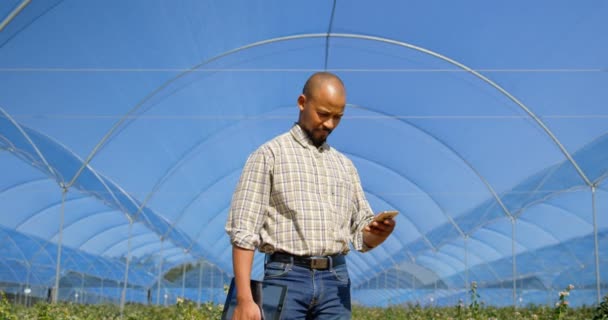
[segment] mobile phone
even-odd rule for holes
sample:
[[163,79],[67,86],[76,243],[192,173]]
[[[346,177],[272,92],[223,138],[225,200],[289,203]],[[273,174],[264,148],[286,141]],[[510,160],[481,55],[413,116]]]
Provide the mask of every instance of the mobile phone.
[[387,219],[391,219],[398,215],[399,212],[394,210],[389,210],[391,211],[383,211],[378,214],[374,217],[374,221],[381,222],[382,222]]

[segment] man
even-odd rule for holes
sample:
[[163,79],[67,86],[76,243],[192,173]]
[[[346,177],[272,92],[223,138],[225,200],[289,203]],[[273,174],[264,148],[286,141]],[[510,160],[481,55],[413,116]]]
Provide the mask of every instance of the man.
[[349,250],[349,243],[358,251],[367,251],[382,243],[392,232],[396,222],[391,218],[381,223],[373,221],[374,216],[364,195],[357,171],[351,161],[326,143],[326,139],[338,125],[344,113],[346,98],[344,85],[336,75],[320,71],[309,78],[297,100],[300,112],[298,121],[289,132],[281,135],[266,143],[252,153],[246,163],[233,197],[226,228],[233,246],[233,263],[237,292],[237,306],[232,319],[260,319],[260,310],[253,300],[249,285],[255,248],[266,254],[264,281],[288,286],[288,292],[283,311],[283,319],[351,319],[350,285],[344,256]]

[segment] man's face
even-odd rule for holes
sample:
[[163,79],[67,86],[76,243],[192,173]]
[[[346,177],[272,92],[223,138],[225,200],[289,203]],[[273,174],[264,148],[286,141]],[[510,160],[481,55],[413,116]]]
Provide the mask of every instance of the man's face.
[[307,96],[303,94],[299,96],[298,101],[300,112],[299,124],[307,134],[315,146],[319,147],[324,143],[329,135],[338,125],[343,115],[346,101],[344,90],[338,82],[328,81],[319,85],[321,86]]

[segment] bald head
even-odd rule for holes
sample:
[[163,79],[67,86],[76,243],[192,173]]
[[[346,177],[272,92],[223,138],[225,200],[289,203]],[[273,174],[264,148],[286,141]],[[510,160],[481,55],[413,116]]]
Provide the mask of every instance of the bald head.
[[340,78],[334,74],[329,72],[318,72],[309,77],[303,88],[302,93],[304,95],[311,98],[314,97],[321,88],[325,88],[329,85],[333,89],[339,91],[335,93],[343,95],[345,94],[344,84]]
[[300,110],[298,124],[308,136],[315,146],[320,147],[329,135],[338,125],[343,115],[346,102],[345,89],[342,81],[336,75],[326,72],[319,72],[312,75],[305,83],[302,94],[298,98],[298,106]]

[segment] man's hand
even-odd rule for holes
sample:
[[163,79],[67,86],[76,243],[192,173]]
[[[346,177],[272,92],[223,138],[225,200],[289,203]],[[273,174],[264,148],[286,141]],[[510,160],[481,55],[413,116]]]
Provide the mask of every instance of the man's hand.
[[381,222],[373,221],[363,229],[363,241],[369,248],[373,248],[379,245],[386,240],[393,231],[395,227],[396,223],[394,219],[390,218]]
[[237,320],[261,320],[261,311],[260,309],[253,299],[250,284],[250,275],[254,254],[253,250],[244,249],[237,246],[233,245],[233,267],[235,275],[235,283],[237,291],[237,304],[232,319]]
[[237,305],[234,312],[232,319],[235,320],[261,320],[261,311],[258,305],[252,300],[247,300],[243,301],[237,301]]

